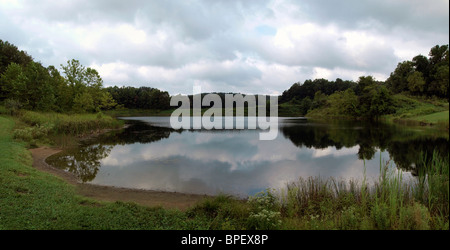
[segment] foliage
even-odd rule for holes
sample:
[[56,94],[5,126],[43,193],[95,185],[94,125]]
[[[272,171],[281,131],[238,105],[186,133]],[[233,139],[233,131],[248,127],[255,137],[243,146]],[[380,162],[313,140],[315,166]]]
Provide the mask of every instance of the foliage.
[[5,109],[6,109],[8,114],[14,116],[16,116],[20,114],[20,109],[22,108],[22,104],[18,101],[13,99],[9,99],[5,100],[4,105]]
[[279,229],[281,225],[281,213],[277,210],[279,210],[276,197],[268,190],[264,191],[256,194],[256,195],[249,197],[248,202],[251,206],[252,210],[248,219],[248,229],[265,230],[272,230]]
[[119,128],[123,125],[123,121],[118,120],[108,116],[92,114],[82,114],[70,115],[55,113],[45,113],[30,111],[24,111],[19,117],[20,120],[31,126],[40,128],[43,127],[48,127],[52,128],[48,132],[56,134],[64,134],[79,135],[91,133],[104,129]]
[[[298,82],[293,84],[288,90],[284,91],[279,100],[280,104],[289,104],[296,105],[299,113],[311,117],[346,117],[372,119],[377,119],[383,116],[395,113],[395,102],[393,95],[402,93],[408,95],[444,98],[448,99],[449,77],[449,50],[448,45],[436,46],[431,49],[428,57],[421,55],[416,56],[410,61],[406,61],[398,63],[397,68],[391,73],[389,78],[385,82],[377,81],[371,76],[360,76],[357,82],[349,81],[344,81],[338,78],[336,81],[329,81],[325,79],[307,80],[302,84]],[[297,112],[288,112],[293,114]]]
[[162,92],[156,89],[148,88],[143,88],[137,89],[131,88],[134,92],[129,95],[125,93],[128,89],[119,89],[118,95],[114,88],[106,89],[103,86],[103,81],[98,71],[92,68],[83,66],[80,61],[74,59],[67,61],[67,65],[61,65],[63,75],[54,66],[44,67],[40,63],[36,62],[24,52],[18,50],[15,46],[0,40],[0,102],[10,99],[20,102],[23,108],[28,110],[66,112],[89,113],[113,109],[120,105],[132,108],[144,108],[169,109],[170,98],[168,92]]
[[435,96],[448,99],[449,77],[449,45],[443,45],[441,46],[437,45],[430,49],[428,57],[422,55],[418,55],[413,58],[412,61],[405,61],[398,64],[396,69],[391,73],[389,78],[386,80],[386,84],[393,93],[399,93],[407,91],[414,95],[418,95]]
[[132,109],[148,109],[163,110],[170,109],[170,97],[168,92],[158,90],[158,89],[147,87],[142,87],[138,88],[132,87],[119,87],[115,86],[113,87],[109,87],[105,89],[112,99],[116,101],[118,105],[120,105],[125,108]]

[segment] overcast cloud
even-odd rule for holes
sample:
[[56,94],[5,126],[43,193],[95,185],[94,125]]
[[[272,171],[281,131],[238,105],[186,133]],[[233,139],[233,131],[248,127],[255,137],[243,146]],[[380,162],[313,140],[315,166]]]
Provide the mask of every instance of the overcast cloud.
[[0,39],[11,42],[31,55],[45,66],[65,64],[70,58],[78,59],[83,65],[95,68],[100,72],[106,86],[148,86],[167,91],[171,94],[191,94],[194,85],[201,86],[203,92],[235,92],[259,94],[280,94],[294,83],[317,78],[354,80],[363,75],[371,75],[380,80],[385,80],[400,61],[409,60],[417,54],[427,55],[431,47],[449,43],[449,0],[350,0],[344,1],[318,0],[310,1],[280,0],[168,0],[161,1],[115,0],[39,0],[0,0]]

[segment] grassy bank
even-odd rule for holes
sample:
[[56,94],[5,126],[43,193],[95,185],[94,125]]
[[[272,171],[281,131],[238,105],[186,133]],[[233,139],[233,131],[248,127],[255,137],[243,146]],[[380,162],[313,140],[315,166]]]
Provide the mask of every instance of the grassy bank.
[[[393,103],[395,112],[392,114],[381,116],[379,119],[386,122],[399,124],[409,126],[431,126],[441,130],[449,130],[449,104],[445,99],[427,98],[414,96],[410,96],[403,94],[397,94],[393,96]],[[350,120],[359,119],[358,117],[354,117],[347,115],[337,115],[339,108],[331,105],[326,105],[320,108],[309,110],[306,116],[310,118],[323,120],[332,119],[339,119]]]
[[409,125],[431,125],[441,129],[445,129],[448,130],[449,126],[449,104],[446,100],[431,98],[414,97],[401,94],[393,95],[396,111],[394,114],[388,115],[384,117],[385,120],[397,123]]
[[148,208],[129,203],[118,202],[114,203],[99,202],[78,196],[74,187],[54,176],[37,171],[32,166],[32,161],[30,153],[27,149],[25,143],[14,140],[13,133],[15,122],[11,117],[0,116],[0,229],[4,230],[29,229],[205,229],[209,225],[199,219],[195,220],[189,219],[185,213],[175,210],[170,210],[159,208]]
[[[22,110],[20,112],[16,112],[13,116],[8,116],[16,122],[13,138],[22,140],[28,143],[28,146],[34,147],[40,144],[47,144],[52,143],[51,137],[64,135],[76,137],[80,137],[101,132],[106,129],[117,129],[123,127],[124,121],[116,119],[108,115],[105,115],[101,113],[93,114],[76,114],[46,113]],[[0,107],[0,115],[9,113]]]

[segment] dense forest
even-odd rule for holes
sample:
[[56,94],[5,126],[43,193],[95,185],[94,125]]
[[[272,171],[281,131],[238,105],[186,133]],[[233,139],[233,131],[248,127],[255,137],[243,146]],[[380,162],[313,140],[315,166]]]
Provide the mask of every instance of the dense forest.
[[[75,113],[96,112],[118,108],[137,109],[150,109],[165,110],[175,107],[170,107],[170,95],[166,92],[152,87],[104,87],[102,78],[95,69],[82,66],[79,61],[74,59],[70,60],[58,70],[55,66],[44,67],[40,62],[36,62],[32,57],[9,42],[0,40],[0,101],[9,109],[14,110],[20,108],[39,111],[52,111],[68,113]],[[333,81],[323,79],[307,80],[302,83],[295,83],[279,97],[279,104],[294,105],[301,115],[326,107],[332,114],[353,117],[367,117],[374,118],[395,112],[392,94],[405,93],[409,95],[443,98],[448,100],[449,76],[449,45],[437,45],[430,50],[428,57],[421,55],[417,55],[410,61],[401,62],[386,81],[377,81],[371,76],[362,76],[356,81],[337,79]],[[217,93],[224,103],[225,93]]]

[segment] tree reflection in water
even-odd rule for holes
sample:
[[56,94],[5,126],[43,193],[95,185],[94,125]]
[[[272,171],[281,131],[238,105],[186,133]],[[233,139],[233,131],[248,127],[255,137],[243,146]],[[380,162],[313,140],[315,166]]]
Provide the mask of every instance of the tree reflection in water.
[[[341,121],[322,123],[292,119],[281,119],[279,127],[280,135],[288,139],[298,148],[326,149],[334,146],[337,150],[359,146],[357,158],[367,160],[373,159],[377,150],[387,151],[397,167],[406,171],[410,171],[414,176],[424,164],[422,156],[427,155],[429,156],[436,152],[443,157],[448,157],[448,134],[443,136],[432,136],[393,125],[389,125],[381,123],[347,122]],[[123,145],[139,143],[146,144],[169,138],[171,133],[183,133],[187,131],[176,131],[170,128],[152,126],[144,121],[129,121],[130,126],[119,131],[113,131],[81,142],[79,146],[67,150],[46,159],[51,165],[58,166],[74,174],[83,182],[90,182],[96,177],[102,164],[102,160],[108,156],[116,145]],[[216,133],[221,131],[213,131]]]
[[96,176],[101,166],[101,160],[109,156],[112,149],[117,145],[124,145],[138,143],[146,144],[158,141],[169,137],[170,133],[175,131],[169,128],[153,127],[146,123],[137,121],[130,121],[129,127],[118,131],[114,131],[91,138],[80,142],[79,146],[70,148],[52,156],[47,159],[47,162],[51,165],[59,167],[73,174],[81,181],[85,183],[93,180]]
[[362,160],[369,160],[373,159],[378,149],[382,151],[387,151],[398,168],[406,171],[410,171],[413,175],[417,174],[418,169],[427,164],[434,152],[441,157],[449,158],[448,137],[443,131],[440,136],[432,135],[398,126],[381,123],[337,121],[330,123],[320,123],[306,122],[288,126],[280,126],[281,131],[285,137],[292,141],[292,143],[298,147],[316,148],[323,149],[333,146],[338,150],[344,147],[350,148],[359,145],[358,158]]

